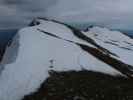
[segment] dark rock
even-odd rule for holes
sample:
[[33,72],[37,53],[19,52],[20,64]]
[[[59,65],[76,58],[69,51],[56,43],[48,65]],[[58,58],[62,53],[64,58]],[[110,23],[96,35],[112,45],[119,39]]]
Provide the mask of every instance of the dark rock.
[[132,79],[128,79],[121,77],[115,77],[108,75],[95,72],[83,71],[78,72],[72,71],[68,72],[63,72],[57,73],[59,72],[53,72],[49,78],[44,82],[38,90],[38,91],[27,96],[25,96],[23,100],[132,100],[133,98],[133,81]]

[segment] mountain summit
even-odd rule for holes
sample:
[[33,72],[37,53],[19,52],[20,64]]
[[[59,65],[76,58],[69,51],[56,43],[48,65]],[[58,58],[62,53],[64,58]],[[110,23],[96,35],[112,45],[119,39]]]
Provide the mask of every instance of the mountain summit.
[[119,76],[129,78],[133,78],[133,64],[132,60],[133,56],[133,40],[129,37],[122,33],[116,31],[112,31],[105,28],[95,27],[89,28],[88,31],[84,32],[64,23],[53,20],[42,18],[37,18],[27,27],[20,30],[13,39],[11,43],[7,46],[6,51],[2,60],[1,65],[3,69],[0,75],[0,100],[18,100],[22,99],[25,95],[29,94],[37,90],[40,86],[40,84],[44,82],[49,76],[49,71],[53,70],[54,71],[77,71],[86,70],[90,71],[99,72],[111,75],[115,77]]

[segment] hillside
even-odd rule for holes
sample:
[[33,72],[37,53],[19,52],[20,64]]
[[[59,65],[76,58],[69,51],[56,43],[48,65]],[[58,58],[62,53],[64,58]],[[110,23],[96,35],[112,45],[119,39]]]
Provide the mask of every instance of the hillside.
[[[120,90],[126,87],[130,88],[131,85],[127,85],[128,83],[132,83],[133,71],[133,64],[132,60],[133,56],[133,41],[131,38],[120,32],[115,31],[111,31],[105,28],[98,27],[94,27],[90,28],[85,32],[79,30],[64,23],[59,22],[54,20],[51,20],[43,18],[38,18],[31,23],[29,27],[24,28],[19,31],[11,42],[7,47],[3,58],[1,63],[1,67],[3,67],[0,77],[0,100],[21,100],[24,96],[29,95],[32,93],[34,98],[34,93],[44,93],[39,91],[41,89],[45,89],[45,87],[39,88],[46,83],[50,90],[49,84],[49,80],[53,79],[52,84],[58,87],[58,84],[64,84],[63,87],[65,86],[69,88],[67,84],[70,80],[76,84],[80,84],[79,80],[85,82],[84,88],[87,84],[91,84],[87,86],[91,91],[95,81],[99,87],[94,87],[94,91],[99,88],[104,85],[105,86],[109,83],[114,90],[118,90],[120,94],[119,97],[123,94]],[[99,83],[102,78],[104,83],[103,82],[101,86]],[[24,100],[29,100],[26,96]],[[121,88],[115,89],[119,87],[119,82]],[[54,72],[58,74],[50,74]],[[56,80],[62,81],[63,78],[63,83]],[[59,93],[64,92],[59,90]],[[126,85],[123,87],[124,82]],[[85,91],[81,89],[81,92]],[[31,100],[34,100],[31,96]],[[73,85],[71,82],[70,86]],[[75,99],[78,100],[83,100],[81,99]],[[67,76],[69,76],[67,81]],[[115,83],[110,83],[111,81]],[[56,94],[58,96],[62,96],[57,94]],[[86,81],[90,80],[91,82]],[[110,91],[113,93],[111,89]]]

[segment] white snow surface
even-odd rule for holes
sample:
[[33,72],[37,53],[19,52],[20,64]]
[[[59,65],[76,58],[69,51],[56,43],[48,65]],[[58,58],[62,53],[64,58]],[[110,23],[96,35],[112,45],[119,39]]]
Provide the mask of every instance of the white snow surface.
[[114,57],[127,64],[132,65],[133,65],[133,60],[132,62],[133,56],[133,39],[132,39],[126,35],[120,32],[116,31],[112,31],[106,28],[98,27],[92,27],[94,28],[90,28],[88,32],[83,32],[86,36],[90,37],[94,40],[95,40],[96,43],[105,48],[111,52],[117,55],[119,57],[115,57],[114,55]]
[[[39,25],[34,26],[21,29],[18,33],[14,38],[12,43],[7,49],[1,64],[5,65],[4,66],[4,69],[0,75],[0,100],[20,100],[24,97],[23,96],[31,93],[37,90],[41,84],[42,83],[49,77],[49,75],[48,71],[52,70],[59,71],[68,71],[73,70],[78,71],[82,70],[82,68],[93,71],[100,72],[112,75],[121,75],[121,73],[96,58],[90,54],[84,51],[77,45],[71,42],[70,42],[50,36],[39,31],[36,29],[40,29],[49,32],[62,38],[90,46],[91,47],[96,47],[86,42],[79,39],[75,36],[73,34],[71,30],[65,26],[54,22],[48,21],[44,21],[40,20],[41,24]],[[107,41],[107,40],[111,39],[119,41],[119,45],[124,46],[128,45],[122,41],[127,41],[133,44],[132,40],[118,32],[105,33],[109,30],[97,28],[96,26],[96,28],[91,29],[91,32],[83,33],[90,37],[94,39],[101,45],[108,49],[112,49],[117,54],[121,57],[120,59],[125,55],[129,53],[129,58],[128,59],[130,64],[130,57],[133,57],[133,55],[130,55],[132,51],[125,50],[125,51],[114,46],[107,44],[105,45],[103,41]],[[97,33],[99,35],[97,40],[93,33]],[[53,68],[49,67],[53,65]],[[119,52],[120,50],[124,53]],[[115,35],[117,37],[114,37],[114,33]],[[100,31],[100,30],[104,30],[105,31]]]

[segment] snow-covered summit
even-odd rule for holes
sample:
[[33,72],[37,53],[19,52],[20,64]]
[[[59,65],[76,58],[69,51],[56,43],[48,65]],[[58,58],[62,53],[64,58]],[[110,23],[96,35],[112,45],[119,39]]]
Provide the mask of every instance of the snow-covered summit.
[[[81,32],[81,31],[63,23],[57,21],[40,18],[34,20],[29,27],[24,28],[19,31],[14,38],[12,42],[7,48],[2,61],[0,65],[4,68],[0,74],[0,100],[22,100],[23,96],[31,93],[36,91],[39,87],[41,83],[45,81],[49,76],[49,70],[60,71],[67,71],[74,70],[79,71],[84,69],[86,70],[99,72],[115,76],[119,75],[127,77],[132,78],[133,73],[132,71],[133,67],[133,63],[130,61],[133,57],[133,53],[132,48],[133,40],[123,34],[119,32],[114,32],[103,28],[96,27],[92,28],[87,32]],[[114,42],[118,45],[113,45]],[[127,49],[127,45],[129,49]]]
[[92,27],[94,28],[90,28],[88,32],[83,32],[85,35],[91,38],[98,44],[104,48],[105,48],[113,53],[117,55],[117,59],[118,59],[124,62],[125,63],[130,64],[128,65],[133,65],[132,59],[133,57],[133,39],[132,39],[128,36],[123,33],[122,33],[118,31],[112,31],[106,28],[96,27]]

